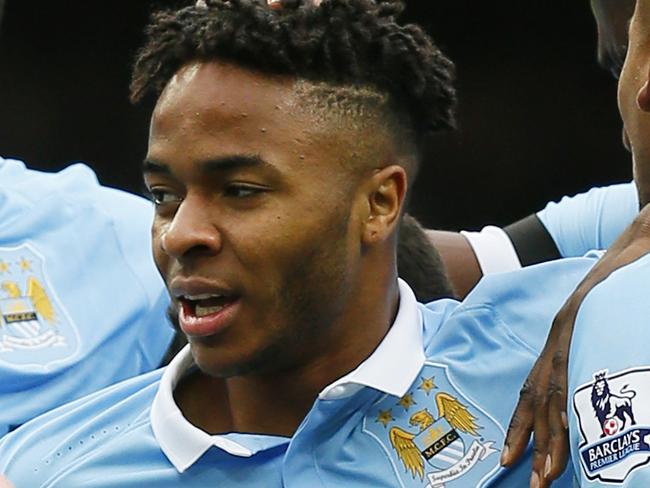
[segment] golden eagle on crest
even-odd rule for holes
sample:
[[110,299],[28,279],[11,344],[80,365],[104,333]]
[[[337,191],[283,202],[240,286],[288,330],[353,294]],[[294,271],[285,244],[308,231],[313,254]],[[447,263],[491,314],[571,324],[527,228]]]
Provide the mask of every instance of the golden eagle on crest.
[[2,283],[2,288],[9,296],[9,298],[19,298],[24,297],[28,298],[32,301],[34,308],[38,313],[42,317],[49,323],[53,323],[55,319],[55,313],[54,308],[43,286],[36,278],[32,276],[27,280],[27,292],[23,296],[17,283],[10,281],[6,281]]
[[435,398],[438,411],[438,418],[434,419],[433,415],[426,408],[415,413],[410,417],[409,422],[410,426],[419,427],[419,432],[413,433],[397,427],[392,427],[389,432],[390,442],[407,471],[410,471],[414,479],[418,475],[420,479],[424,479],[424,458],[422,452],[416,445],[414,439],[428,429],[432,429],[431,435],[438,434],[439,429],[435,428],[434,423],[443,418],[455,429],[474,436],[478,436],[478,429],[482,428],[476,423],[476,418],[469,411],[468,407],[464,405],[455,397],[447,393],[442,392],[437,394]]

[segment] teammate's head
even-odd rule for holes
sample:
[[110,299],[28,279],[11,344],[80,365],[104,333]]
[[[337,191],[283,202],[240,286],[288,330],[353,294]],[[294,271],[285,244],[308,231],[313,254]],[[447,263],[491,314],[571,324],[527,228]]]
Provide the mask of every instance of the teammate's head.
[[624,132],[633,156],[634,175],[639,194],[639,201],[642,206],[650,202],[650,93],[648,89],[648,84],[650,69],[650,0],[637,0],[629,31],[630,40],[626,59],[619,82],[619,107],[624,124]]
[[173,295],[179,297],[181,326],[191,341],[194,358],[203,371],[218,377],[290,367],[330,353],[360,346],[356,336],[367,327],[369,310],[390,306],[385,294],[395,286],[396,235],[407,189],[418,164],[420,144],[429,133],[453,126],[452,65],[417,26],[399,26],[395,20],[402,2],[363,0],[328,0],[318,7],[297,1],[276,10],[257,0],[210,0],[180,10],[156,14],[136,63],[131,89],[134,101],[151,92],[158,97],[151,124],[145,179],[158,205],[153,233],[155,259]]
[[444,264],[438,252],[426,235],[420,223],[413,217],[407,214],[403,218],[399,233],[398,248],[397,252],[398,272],[399,276],[411,286],[418,300],[425,303],[442,298],[456,297],[448,277]]
[[598,34],[598,60],[600,65],[611,72],[615,77],[619,77],[624,62],[628,41],[628,29],[630,19],[634,10],[636,0],[591,0],[592,11],[597,22]]

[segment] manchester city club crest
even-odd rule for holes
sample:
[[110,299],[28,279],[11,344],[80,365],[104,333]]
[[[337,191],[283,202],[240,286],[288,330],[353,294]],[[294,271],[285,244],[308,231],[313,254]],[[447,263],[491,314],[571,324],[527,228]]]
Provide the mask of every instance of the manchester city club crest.
[[492,474],[498,470],[498,451],[494,446],[503,443],[505,433],[499,424],[477,406],[472,404],[453,384],[448,377],[445,366],[427,362],[422,370],[418,379],[406,395],[396,402],[394,397],[387,396],[378,403],[364,421],[364,431],[380,442],[390,456],[393,465],[404,487],[442,488],[483,487]]
[[69,357],[76,351],[79,342],[77,330],[57,297],[48,279],[45,268],[45,260],[29,243],[13,248],[0,248],[0,361],[15,365],[45,366]]
[[606,370],[595,372],[592,381],[579,387],[574,393],[573,404],[582,441],[579,448],[579,457],[584,474],[588,479],[621,484],[633,470],[650,463],[650,409],[646,406],[650,405],[650,368],[637,368],[611,374]]

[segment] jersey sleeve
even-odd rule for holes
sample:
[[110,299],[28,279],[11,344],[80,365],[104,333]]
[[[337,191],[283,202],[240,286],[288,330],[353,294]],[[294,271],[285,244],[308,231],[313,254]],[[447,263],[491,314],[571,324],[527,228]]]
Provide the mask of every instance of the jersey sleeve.
[[474,232],[462,231],[461,233],[468,241],[475,255],[484,276],[485,275],[500,272],[512,271],[521,268],[521,264],[516,251],[510,239],[503,229],[495,226],[487,226],[478,232]]
[[615,272],[606,280],[591,291],[583,303],[576,320],[569,361],[568,413],[570,422],[571,455],[574,468],[580,479],[580,486],[619,486],[640,488],[650,486],[650,352],[647,337],[650,302],[647,298],[647,285],[650,272],[650,255],[645,257]]
[[545,343],[552,321],[564,302],[597,261],[596,256],[558,260],[527,267],[516,271],[485,276],[465,299],[459,308],[459,312],[477,304],[490,304],[498,313],[499,320],[508,326],[510,333],[514,336],[532,352],[537,356]]
[[630,183],[594,188],[586,192],[570,197],[564,197],[558,202],[551,202],[541,211],[537,215],[551,235],[562,257],[574,257],[581,256],[593,249],[607,249],[632,221],[639,211],[639,205],[637,193],[634,183]]

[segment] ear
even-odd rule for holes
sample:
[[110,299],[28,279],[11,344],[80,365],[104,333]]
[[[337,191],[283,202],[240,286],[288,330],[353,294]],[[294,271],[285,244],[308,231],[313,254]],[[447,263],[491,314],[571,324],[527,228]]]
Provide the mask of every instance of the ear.
[[375,171],[368,182],[366,195],[367,201],[367,214],[363,223],[362,236],[363,244],[369,245],[386,240],[396,230],[402,211],[407,190],[407,177],[405,169],[398,165],[391,165]]

